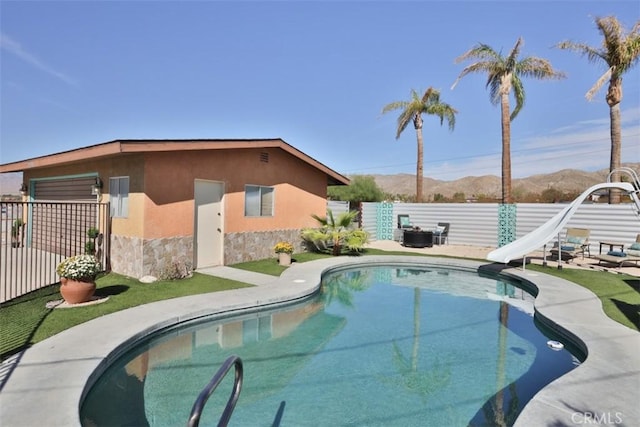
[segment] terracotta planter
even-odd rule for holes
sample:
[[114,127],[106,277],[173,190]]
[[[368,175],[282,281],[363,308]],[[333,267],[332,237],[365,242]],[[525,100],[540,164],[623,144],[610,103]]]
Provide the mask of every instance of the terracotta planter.
[[280,265],[287,266],[291,265],[291,254],[287,253],[278,253],[278,261]]
[[95,282],[84,282],[65,278],[61,278],[60,292],[64,300],[69,304],[76,304],[90,301],[95,292],[96,288]]

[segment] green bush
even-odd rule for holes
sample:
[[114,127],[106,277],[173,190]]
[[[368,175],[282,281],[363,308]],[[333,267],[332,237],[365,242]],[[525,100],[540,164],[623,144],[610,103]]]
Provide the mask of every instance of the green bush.
[[24,222],[22,219],[18,218],[19,219],[16,219],[12,225],[11,233],[12,237],[18,237],[18,235],[20,231],[23,227],[24,226]]
[[329,209],[327,217],[320,217],[316,215],[311,216],[320,223],[320,228],[311,228],[303,230],[301,236],[305,242],[308,249],[319,252],[329,252],[336,256],[341,254],[344,249],[350,252],[360,252],[368,241],[368,233],[360,228],[354,228],[353,221],[357,214],[356,210],[342,213],[336,218]]

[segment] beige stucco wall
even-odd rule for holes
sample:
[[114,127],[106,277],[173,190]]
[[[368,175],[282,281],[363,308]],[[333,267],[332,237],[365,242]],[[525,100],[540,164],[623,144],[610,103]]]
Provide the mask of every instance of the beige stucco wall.
[[[244,149],[129,153],[67,165],[26,171],[23,179],[71,176],[81,174],[97,174],[104,184],[101,202],[109,201],[109,179],[113,177],[128,176],[130,185],[128,218],[112,218],[111,261],[113,271],[137,277],[149,274],[156,275],[173,262],[189,263],[193,261],[194,209],[194,183],[196,179],[218,181],[224,184],[223,208],[224,264],[272,256],[272,247],[278,240],[289,240],[299,248],[299,230],[317,225],[311,214],[323,215],[326,211],[327,176],[321,171],[279,148]],[[246,185],[274,186],[274,215],[269,217],[244,217],[244,191]]]
[[[109,201],[109,177],[129,176],[129,214],[127,218],[113,218],[111,230],[114,234],[146,238],[157,238],[193,235],[194,205],[194,179],[205,179],[223,182],[225,187],[224,206],[224,233],[304,228],[315,224],[310,214],[324,214],[326,207],[326,176],[320,171],[310,166],[299,159],[277,148],[256,149],[136,153],[66,165],[28,171],[24,173],[25,182],[33,178],[72,176],[82,174],[97,174],[104,183],[102,201]],[[244,217],[244,190],[246,185],[274,186],[275,190],[275,211],[272,217]],[[261,161],[263,152],[268,155],[268,162]]]
[[[313,226],[316,222],[309,216],[313,213],[323,215],[326,209],[326,175],[280,149],[172,152],[168,153],[146,153],[145,158],[145,171],[144,178],[146,195],[144,237],[151,238],[185,235],[193,235],[194,203],[194,179],[203,179],[223,182],[225,188],[224,203],[224,231],[227,233],[281,229],[296,229]],[[245,185],[275,186],[275,211],[273,217],[244,217],[244,191]],[[261,162],[261,153],[268,153],[269,163]]]

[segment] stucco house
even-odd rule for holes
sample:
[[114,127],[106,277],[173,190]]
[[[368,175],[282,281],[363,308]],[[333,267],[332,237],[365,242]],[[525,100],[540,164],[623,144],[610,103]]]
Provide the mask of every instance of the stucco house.
[[280,139],[223,140],[208,139],[204,140],[117,140],[31,159],[0,165],[0,173],[23,172],[24,192],[28,201],[51,201],[110,202],[110,255],[112,271],[135,277],[156,275],[170,263],[187,262],[195,268],[228,264],[274,256],[273,247],[279,240],[287,240],[300,247],[300,229],[317,225],[311,214],[325,215],[327,185],[348,185],[348,179]]

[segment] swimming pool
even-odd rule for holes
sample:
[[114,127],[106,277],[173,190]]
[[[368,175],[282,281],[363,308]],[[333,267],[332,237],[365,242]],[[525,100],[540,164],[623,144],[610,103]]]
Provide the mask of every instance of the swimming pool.
[[[230,425],[311,425],[494,425],[500,419],[511,425],[524,405],[541,388],[579,363],[568,351],[554,351],[547,346],[548,338],[535,327],[532,317],[533,297],[511,284],[465,271],[435,268],[375,267],[340,269],[324,277],[323,292],[306,301],[275,310],[262,311],[175,328],[144,342],[115,362],[94,385],[83,404],[81,418],[86,426],[90,420],[99,425],[184,425],[195,398],[229,354],[240,354],[245,364],[245,379],[242,393]],[[212,397],[201,420],[216,423],[231,385],[228,379]]]

